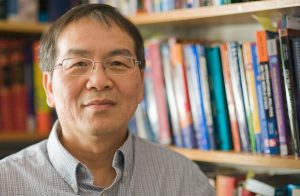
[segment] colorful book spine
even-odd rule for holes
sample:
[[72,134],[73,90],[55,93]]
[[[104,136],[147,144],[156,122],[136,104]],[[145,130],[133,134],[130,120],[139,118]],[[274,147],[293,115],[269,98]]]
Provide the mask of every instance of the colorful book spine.
[[239,125],[239,129],[240,137],[241,141],[242,151],[246,152],[250,152],[251,150],[251,146],[249,137],[249,133],[248,129],[246,116],[245,111],[245,107],[243,101],[243,96],[241,82],[239,66],[238,62],[238,58],[237,43],[235,42],[229,42],[231,43],[227,43],[228,56],[230,68],[230,73],[232,84],[234,98],[235,106],[236,106],[237,118]]
[[289,140],[292,145],[289,145],[291,153],[296,155],[300,154],[299,149],[300,151],[299,132],[299,122],[297,121],[296,104],[295,85],[295,81],[294,68],[292,60],[292,54],[290,44],[290,40],[295,37],[300,36],[300,30],[284,29],[279,29],[279,36],[281,56],[281,69],[282,69],[285,93],[286,100],[288,121],[290,129],[289,136]]
[[0,42],[0,95],[0,108],[1,120],[0,118],[1,125],[0,123],[1,129],[5,132],[11,132],[13,129],[13,116],[12,109],[13,105],[12,100],[13,100],[12,93],[12,81],[11,74],[12,70],[10,65],[9,62],[9,52],[8,47],[9,49],[9,44],[8,40],[1,39]]
[[171,144],[171,138],[169,122],[168,111],[166,99],[165,84],[164,85],[163,67],[161,54],[160,45],[160,41],[156,39],[150,42],[148,46],[149,52],[149,59],[151,62],[152,69],[153,73],[152,77],[153,81],[153,85],[155,86],[154,91],[155,96],[157,105],[159,122],[159,142],[162,144]]
[[176,99],[174,87],[174,83],[173,79],[174,71],[171,64],[170,49],[167,43],[162,43],[161,45],[161,49],[162,57],[164,78],[167,97],[167,101],[168,105],[170,118],[172,129],[172,135],[174,142],[177,147],[183,147],[183,143],[181,134],[181,130],[179,122],[179,116],[176,104]]
[[231,133],[230,129],[228,111],[226,98],[225,89],[222,68],[220,52],[219,47],[215,46],[215,47],[206,48],[206,52],[208,72],[211,90],[211,95],[212,105],[214,113],[213,114],[215,122],[215,126],[217,131],[217,141],[220,149],[225,151],[226,150],[232,150],[232,144]]
[[203,105],[201,85],[200,78],[197,66],[197,53],[194,53],[194,44],[186,44],[184,45],[184,49],[185,69],[187,78],[188,90],[190,101],[193,120],[194,129],[195,133],[195,137],[196,145],[199,149],[208,150],[210,149],[208,136],[208,132],[206,124],[206,120]]
[[233,145],[234,151],[239,152],[241,151],[241,146],[239,130],[238,124],[236,111],[236,107],[234,102],[233,91],[231,80],[230,71],[229,65],[228,54],[226,43],[220,45],[220,49],[222,62],[223,73],[225,89],[229,114],[230,124],[232,136]]
[[194,53],[196,54],[197,62],[197,68],[199,73],[201,86],[202,98],[202,103],[204,110],[205,117],[207,130],[208,132],[208,136],[210,149],[216,149],[215,141],[214,124],[213,117],[211,100],[209,82],[207,67],[207,62],[206,58],[205,47],[200,44],[196,44],[194,48]]
[[253,129],[252,114],[252,112],[250,108],[249,98],[248,91],[248,86],[246,80],[244,64],[242,50],[242,45],[238,43],[237,45],[238,57],[238,63],[240,75],[243,98],[243,101],[245,109],[245,112],[249,134],[250,145],[251,147],[251,152],[255,152],[256,150],[255,137]]
[[41,133],[49,133],[51,129],[52,123],[52,117],[51,110],[48,106],[46,102],[46,96],[42,83],[42,74],[40,69],[39,58],[39,41],[37,41],[33,43],[33,56],[34,60],[33,64],[34,90],[34,100],[36,123],[36,127],[35,125],[36,132]]
[[[295,88],[296,90],[295,94],[296,98],[296,102],[297,120],[298,124],[300,121],[300,34],[298,38],[296,38],[292,39],[291,44],[292,44],[292,48],[294,67],[295,78],[296,88]],[[300,140],[300,134],[298,131],[298,140]],[[298,146],[298,151],[300,151],[300,146]],[[299,153],[300,155],[300,152]]]
[[249,105],[251,113],[251,120],[253,124],[253,129],[255,140],[256,152],[261,153],[262,153],[262,149],[260,148],[261,144],[257,144],[257,139],[255,138],[260,138],[261,136],[261,129],[259,117],[258,103],[256,90],[255,77],[253,65],[252,53],[251,48],[251,47],[256,44],[252,42],[244,42],[243,45],[243,57],[244,61],[245,73],[247,81],[248,92],[249,98]]
[[279,137],[280,153],[282,155],[288,155],[287,136],[286,134],[288,130],[286,126],[287,124],[286,119],[286,115],[284,105],[284,99],[283,97],[284,95],[282,87],[282,83],[280,65],[280,57],[278,51],[279,46],[278,45],[278,33],[268,32],[267,33],[267,45],[269,61],[271,81],[273,93],[275,108],[275,112],[277,121],[278,133]]
[[180,41],[175,38],[169,38],[169,45],[171,53],[172,68],[174,71],[174,85],[175,93],[177,104],[177,109],[179,113],[180,123],[181,128],[182,132],[183,143],[186,148],[191,148],[195,147],[195,140],[193,127],[193,123],[191,109],[189,99],[187,83],[185,68],[184,64],[183,49],[183,45]]
[[[257,49],[258,56],[259,62],[259,66],[261,79],[264,98],[264,106],[267,119],[268,128],[268,132],[264,134],[265,133],[262,134],[264,139],[264,143],[265,145],[269,145],[270,152],[268,153],[273,154],[279,154],[280,152],[279,147],[279,143],[277,126],[274,107],[273,93],[272,92],[271,81],[269,67],[269,62],[267,46],[267,36],[265,31],[257,31],[256,35]],[[269,152],[264,152],[267,153]]]

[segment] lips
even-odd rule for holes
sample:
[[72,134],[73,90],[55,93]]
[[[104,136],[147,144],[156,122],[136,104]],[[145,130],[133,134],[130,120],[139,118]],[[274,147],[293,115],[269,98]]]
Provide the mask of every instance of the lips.
[[100,100],[96,99],[98,100],[93,100],[86,103],[88,104],[84,104],[85,107],[97,109],[108,109],[113,106],[116,105],[116,102],[112,100],[108,99],[102,99]]

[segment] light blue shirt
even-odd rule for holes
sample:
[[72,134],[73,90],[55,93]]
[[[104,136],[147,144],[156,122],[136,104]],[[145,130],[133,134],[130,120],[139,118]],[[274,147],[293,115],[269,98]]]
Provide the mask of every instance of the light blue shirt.
[[210,186],[206,177],[201,171],[196,164],[184,157],[166,148],[151,143],[135,136],[129,133],[128,137],[125,142],[115,153],[112,165],[116,171],[117,175],[111,186],[104,188],[93,185],[93,177],[89,169],[75,158],[63,147],[58,138],[58,134],[61,130],[58,122],[56,122],[52,130],[48,139],[33,145],[17,153],[0,160],[0,196],[9,196],[22,195],[26,196],[47,195],[61,195],[65,196],[72,195],[80,195],[143,196],[191,196],[200,195],[207,196],[214,195],[214,189]]

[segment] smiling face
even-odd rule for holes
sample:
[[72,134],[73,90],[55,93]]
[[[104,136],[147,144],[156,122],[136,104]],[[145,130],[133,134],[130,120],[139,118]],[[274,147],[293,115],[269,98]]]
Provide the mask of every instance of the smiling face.
[[[61,68],[56,68],[51,79],[50,73],[43,73],[43,82],[47,97],[48,106],[55,107],[63,132],[69,134],[75,134],[85,136],[98,136],[110,134],[123,135],[126,133],[128,123],[135,111],[138,104],[143,98],[143,71],[137,67],[134,71],[124,75],[107,75],[101,63],[96,63],[97,69],[89,75],[85,76],[70,76],[65,74]],[[70,58],[88,58],[98,62],[110,57],[117,55],[131,56],[136,59],[133,40],[126,32],[121,30],[118,26],[112,23],[110,27],[94,20],[82,17],[79,21],[70,23],[62,32],[57,41],[57,56],[56,65],[62,62],[63,59]]]

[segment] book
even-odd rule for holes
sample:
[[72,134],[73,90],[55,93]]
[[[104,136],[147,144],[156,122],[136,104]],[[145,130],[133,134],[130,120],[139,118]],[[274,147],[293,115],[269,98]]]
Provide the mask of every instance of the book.
[[51,129],[52,123],[52,112],[51,108],[47,105],[46,99],[46,95],[42,84],[42,73],[40,69],[39,58],[39,46],[40,42],[36,40],[33,44],[33,72],[34,92],[34,101],[35,115],[36,121],[35,119],[36,126],[35,124],[35,129],[37,133],[49,133]]
[[252,47],[255,46],[255,42],[244,42],[243,45],[243,54],[244,60],[245,72],[247,83],[249,99],[249,101],[250,117],[252,122],[255,141],[256,152],[261,153],[262,153],[262,151],[259,138],[261,137],[261,128],[259,116],[258,102],[256,88],[253,61]]
[[262,87],[264,98],[264,102],[263,100],[264,105],[267,122],[268,130],[268,132],[262,132],[264,143],[265,146],[269,146],[269,149],[265,149],[265,153],[275,154],[279,154],[280,152],[279,147],[279,143],[277,125],[274,107],[274,100],[272,91],[270,74],[269,63],[268,53],[267,46],[267,36],[266,31],[257,31],[256,33],[257,51],[259,61],[259,65],[260,77],[262,83]]
[[244,63],[242,48],[242,44],[238,43],[237,45],[238,63],[240,76],[240,80],[242,89],[243,101],[245,110],[245,114],[248,128],[248,132],[251,150],[251,152],[255,153],[256,149],[255,137],[253,129],[252,114],[252,112],[250,106],[248,91],[248,85],[246,79]]
[[215,138],[214,125],[212,109],[210,91],[209,81],[207,67],[207,62],[205,50],[205,47],[199,43],[197,43],[194,48],[194,52],[197,60],[197,69],[199,73],[201,86],[202,98],[202,103],[204,110],[205,117],[208,134],[209,145],[210,149],[216,149]]
[[273,93],[275,109],[275,113],[276,117],[279,138],[280,154],[283,155],[287,155],[288,153],[287,138],[288,127],[287,126],[285,108],[284,104],[285,96],[284,98],[282,79],[281,75],[280,62],[279,46],[278,33],[271,32],[267,32],[267,46],[269,61],[270,72],[271,82]]
[[179,115],[180,122],[180,126],[182,131],[182,137],[185,148],[191,148],[195,147],[195,139],[193,126],[193,122],[190,104],[188,90],[186,74],[184,62],[183,51],[183,43],[179,40],[171,36],[168,41],[170,49],[172,68],[174,71],[174,86],[176,101],[177,108]]
[[275,175],[269,176],[271,175],[266,175],[260,174],[262,175],[257,175],[252,178],[247,178],[244,184],[244,185],[246,189],[257,194],[259,194],[267,196],[282,195],[286,195],[287,190],[287,186],[290,184],[299,185],[300,181],[300,175],[298,174],[285,174]]
[[260,72],[258,59],[257,54],[257,45],[258,44],[254,43],[251,46],[251,50],[252,58],[253,68],[255,79],[255,87],[257,96],[257,100],[259,117],[261,131],[260,132],[261,134],[257,134],[256,137],[256,142],[257,152],[261,152],[263,153],[268,152],[270,151],[268,143],[266,145],[264,142],[262,134],[266,134],[268,133],[267,119],[266,116],[264,104],[264,96],[262,86],[261,76]]
[[239,126],[239,130],[241,143],[242,151],[246,152],[250,152],[251,151],[251,147],[247,122],[244,102],[243,93],[240,74],[241,74],[239,67],[238,52],[238,43],[236,42],[229,42],[228,44],[227,42],[227,47],[228,55],[231,80],[232,81],[233,95],[236,108],[238,124]]
[[220,48],[221,56],[223,73],[225,89],[227,101],[229,115],[231,132],[232,136],[233,146],[234,151],[239,152],[241,151],[241,146],[239,130],[238,124],[236,111],[236,107],[234,102],[233,91],[231,80],[229,64],[227,47],[226,43],[220,44]]
[[216,196],[231,196],[236,195],[238,188],[240,182],[244,180],[245,177],[240,175],[228,175],[220,174],[216,176]]
[[[163,67],[160,46],[160,40],[156,39],[152,39],[147,45],[148,49],[148,56],[149,58],[147,62],[150,63],[151,68],[152,72],[151,78],[154,86],[153,91],[156,100],[159,123],[159,131],[158,129],[159,137],[159,143],[164,144],[171,144],[171,137],[170,133],[169,120],[167,108],[166,96],[164,80],[163,75]],[[153,107],[150,104],[149,107]]]
[[286,29],[279,29],[279,35],[281,58],[281,67],[283,75],[283,79],[286,101],[288,121],[290,130],[289,135],[289,140],[291,144],[289,146],[292,154],[299,155],[300,146],[299,135],[299,121],[297,120],[296,101],[296,94],[295,96],[296,89],[295,72],[292,60],[292,55],[290,43],[291,38],[300,37],[300,30]]
[[12,67],[10,66],[9,59],[9,40],[0,39],[0,80],[1,78],[0,85],[0,110],[1,120],[0,118],[1,124],[1,129],[5,132],[9,132],[13,131],[13,114],[12,110],[13,104],[12,99],[13,101],[12,88]]
[[174,70],[172,69],[169,45],[167,43],[163,42],[161,45],[162,60],[163,64],[163,69],[165,85],[167,98],[168,108],[171,124],[172,136],[174,143],[177,147],[183,147],[183,144],[181,132],[181,128],[179,122],[179,116],[176,104],[176,99],[174,85]]
[[229,122],[229,118],[225,90],[224,81],[223,77],[221,60],[220,51],[218,46],[214,46],[212,47],[206,48],[207,65],[210,88],[210,90],[213,112],[213,116],[215,124],[217,141],[216,142],[220,150],[232,150],[232,143],[230,127]]
[[208,130],[206,124],[206,119],[203,104],[201,85],[200,77],[197,62],[198,64],[198,53],[194,52],[195,44],[184,44],[184,54],[185,68],[187,79],[189,97],[191,106],[191,110],[193,119],[193,125],[195,133],[195,139],[196,145],[199,149],[208,150],[210,149],[208,134]]
[[188,90],[191,106],[195,136],[196,144],[198,148],[205,150],[210,150],[210,143],[208,133],[208,129],[206,123],[206,118],[204,109],[201,83],[201,79],[199,67],[199,56],[198,56],[195,44],[184,44],[184,51],[185,69],[187,78]]

